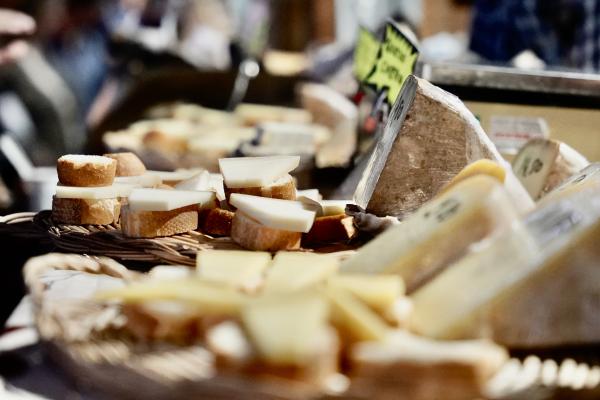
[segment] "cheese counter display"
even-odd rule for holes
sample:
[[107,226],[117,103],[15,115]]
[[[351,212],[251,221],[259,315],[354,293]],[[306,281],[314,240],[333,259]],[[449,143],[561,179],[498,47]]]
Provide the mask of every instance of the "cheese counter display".
[[[115,398],[406,399],[510,399],[551,398],[562,389],[596,398],[600,393],[600,364],[596,364],[600,340],[600,165],[562,141],[538,138],[527,142],[509,164],[459,98],[412,74],[406,81],[370,151],[355,163],[355,194],[333,199],[320,187],[304,187],[297,175],[309,153],[317,170],[333,159],[338,167],[356,140],[345,140],[339,124],[356,123],[354,109],[328,97],[319,86],[306,86],[302,110],[242,103],[231,113],[189,104],[162,106],[149,114],[163,118],[134,123],[126,131],[106,133],[105,139],[116,152],[99,155],[67,154],[57,159],[57,177],[51,211],[43,211],[29,218],[38,235],[49,237],[60,252],[29,259],[23,272],[34,302],[38,332],[56,359],[76,380],[86,380]],[[169,171],[157,170],[146,158],[151,151],[199,161],[194,165],[177,165]],[[6,223],[15,227],[23,216]]]

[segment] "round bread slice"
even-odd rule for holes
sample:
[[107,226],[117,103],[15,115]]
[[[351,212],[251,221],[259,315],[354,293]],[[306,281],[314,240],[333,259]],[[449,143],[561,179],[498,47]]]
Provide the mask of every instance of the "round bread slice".
[[104,157],[108,157],[113,159],[117,161],[116,171],[115,175],[119,177],[128,176],[138,176],[142,175],[146,172],[146,168],[142,161],[140,160],[138,156],[131,152],[124,152],[122,153],[112,153],[104,154]]
[[142,142],[146,148],[162,153],[181,154],[186,152],[188,144],[186,139],[182,137],[167,134],[160,131],[150,131],[144,135]]
[[52,206],[52,219],[55,223],[77,225],[108,225],[118,222],[121,205],[119,199],[101,199],[97,200],[69,198],[58,198],[54,195]]
[[228,188],[225,184],[224,189],[227,200],[229,200],[230,195],[233,193],[237,193],[263,197],[287,200],[296,200],[296,189],[294,180],[291,175],[287,174],[286,175],[274,182],[268,186],[237,188]]
[[111,158],[101,156],[87,155],[64,155],[57,160],[57,172],[60,183],[66,186],[89,187],[107,186],[112,185],[116,173],[117,161]]
[[219,208],[213,208],[211,209],[205,209],[200,211],[199,218],[199,228],[201,232],[213,236],[230,236],[231,232],[232,221],[234,216],[233,212]]
[[310,231],[304,235],[303,242],[309,244],[330,243],[345,242],[354,237],[356,233],[356,229],[353,224],[353,217],[343,214],[338,214],[336,215],[317,217]]
[[198,225],[198,206],[194,204],[169,211],[132,211],[128,205],[123,206],[121,213],[121,229],[124,235],[128,237],[143,238],[150,238],[168,236],[193,231],[197,229]]
[[238,210],[233,217],[231,229],[231,237],[234,242],[245,248],[250,250],[276,252],[282,250],[288,250],[299,249],[302,236],[302,232],[294,232],[271,228],[264,226]]

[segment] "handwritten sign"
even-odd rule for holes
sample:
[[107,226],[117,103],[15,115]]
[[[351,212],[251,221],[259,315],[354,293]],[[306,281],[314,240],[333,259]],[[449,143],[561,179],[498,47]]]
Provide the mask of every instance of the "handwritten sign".
[[361,27],[359,29],[358,39],[354,54],[354,73],[358,80],[362,82],[366,79],[372,70],[377,60],[380,44],[375,35],[365,28]]
[[387,100],[389,104],[393,104],[399,94],[403,84],[407,77],[413,73],[417,58],[419,53],[415,45],[402,31],[395,23],[390,21],[386,27],[384,39],[380,48],[377,61],[374,67],[364,82],[372,86],[378,91],[387,90]]

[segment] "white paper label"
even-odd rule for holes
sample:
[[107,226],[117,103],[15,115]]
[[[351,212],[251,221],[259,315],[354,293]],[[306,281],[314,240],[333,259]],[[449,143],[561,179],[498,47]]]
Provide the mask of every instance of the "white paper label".
[[490,121],[489,136],[501,153],[510,154],[516,154],[521,147],[528,141],[535,138],[549,138],[549,131],[547,123],[545,119],[540,117],[495,116],[491,116]]

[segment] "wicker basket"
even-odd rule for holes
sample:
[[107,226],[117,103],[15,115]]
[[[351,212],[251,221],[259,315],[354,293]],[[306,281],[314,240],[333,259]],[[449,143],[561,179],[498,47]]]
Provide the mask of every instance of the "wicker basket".
[[[176,399],[204,398],[217,399],[255,398],[266,399],[316,399],[335,398],[368,399],[357,395],[336,397],[330,394],[316,393],[314,388],[286,382],[258,382],[238,377],[217,375],[210,354],[200,346],[182,347],[164,344],[155,346],[134,341],[119,331],[122,321],[116,305],[103,305],[87,300],[48,299],[45,295],[47,288],[44,277],[51,270],[68,270],[107,275],[126,281],[138,280],[143,274],[127,270],[123,265],[107,257],[84,256],[54,253],[30,259],[24,267],[24,277],[34,303],[36,322],[42,342],[49,353],[77,382],[119,398]],[[548,399],[553,398],[586,399],[599,398],[600,367],[594,367],[569,359],[557,362],[530,356],[519,359],[513,358],[490,380],[486,397],[496,399]],[[590,356],[597,356],[597,351],[590,351]]]
[[[167,237],[148,239],[129,238],[122,235],[121,230],[116,225],[65,225],[52,223],[51,211],[42,211],[38,213],[22,213],[5,216],[0,219],[0,232],[32,239],[50,239],[56,248],[65,252],[81,254],[98,255],[115,258],[120,260],[153,263],[161,263],[191,266],[195,265],[196,254],[199,250],[208,249],[242,249],[228,237],[216,238],[197,232],[190,232]],[[335,252],[341,257],[345,257],[353,253],[352,247],[343,245],[334,245],[326,247],[319,248],[319,252]]]

